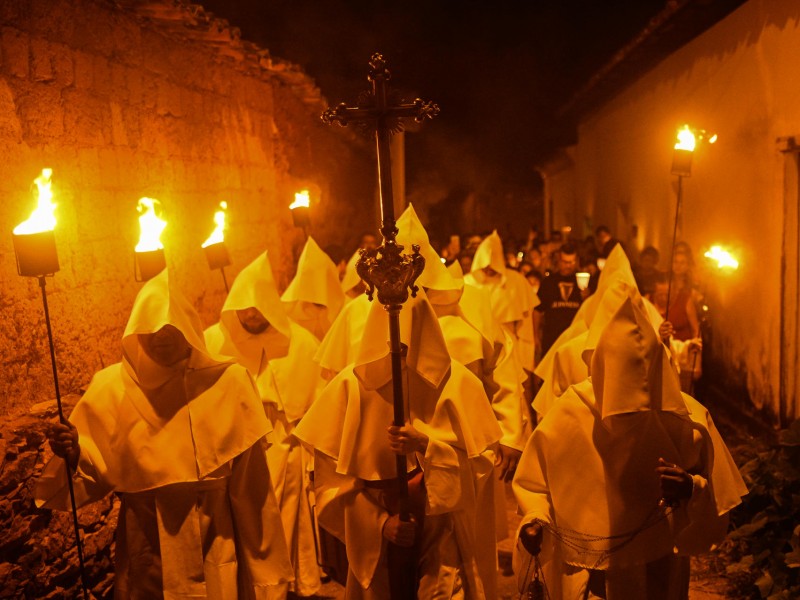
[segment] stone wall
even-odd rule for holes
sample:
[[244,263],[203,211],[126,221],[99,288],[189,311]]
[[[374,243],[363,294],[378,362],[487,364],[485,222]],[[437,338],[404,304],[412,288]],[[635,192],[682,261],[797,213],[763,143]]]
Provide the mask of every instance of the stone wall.
[[[67,513],[35,509],[32,493],[33,483],[41,472],[45,460],[53,456],[45,442],[44,432],[48,422],[57,420],[57,405],[52,401],[36,405],[24,414],[13,417],[0,416],[0,562],[0,598],[53,599],[80,598],[78,558],[71,515]],[[87,568],[88,588],[97,599],[111,599],[113,592],[113,541],[119,506],[116,496],[79,509],[79,522]],[[64,399],[65,409],[70,411],[79,396],[69,396]]]
[[136,202],[141,195],[160,198],[169,224],[163,236],[168,265],[207,325],[215,321],[225,295],[219,273],[210,272],[199,246],[213,228],[212,217],[219,200],[228,200],[228,245],[233,262],[227,273],[229,280],[261,251],[268,248],[279,284],[288,284],[301,234],[292,227],[288,207],[298,186],[312,184],[321,192],[312,230],[321,245],[337,241],[347,245],[372,221],[374,174],[369,147],[346,130],[324,126],[318,118],[324,104],[318,89],[300,70],[239,39],[237,30],[185,2],[124,0],[11,0],[0,3],[0,276],[0,408],[7,412],[20,411],[53,395],[40,292],[36,280],[17,277],[10,232],[32,209],[31,183],[43,167],[51,167],[58,206],[56,236],[61,269],[47,284],[63,392],[79,392],[97,369],[119,359],[119,339],[139,284],[133,279],[133,248],[138,237]]

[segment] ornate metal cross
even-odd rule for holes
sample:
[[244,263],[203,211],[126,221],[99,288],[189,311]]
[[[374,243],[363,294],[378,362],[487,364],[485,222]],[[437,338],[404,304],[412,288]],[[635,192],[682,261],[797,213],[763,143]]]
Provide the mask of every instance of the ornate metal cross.
[[[399,316],[403,303],[408,299],[409,289],[414,297],[418,289],[415,282],[424,269],[425,263],[417,245],[412,245],[413,255],[402,255],[403,246],[396,244],[397,229],[394,212],[390,149],[391,134],[403,131],[402,118],[413,118],[417,123],[438,115],[439,107],[434,103],[417,99],[410,103],[390,103],[387,81],[392,77],[382,54],[376,53],[370,58],[368,78],[372,85],[372,91],[362,94],[355,108],[342,103],[325,111],[320,118],[327,124],[336,123],[344,127],[352,123],[374,133],[378,160],[378,171],[382,221],[380,230],[383,237],[383,244],[374,250],[362,250],[356,269],[360,277],[368,286],[367,295],[371,301],[376,290],[379,301],[388,312],[393,382],[393,416],[395,425],[404,426],[406,417],[403,391]],[[409,520],[407,465],[405,456],[398,455],[396,459],[398,490],[401,501],[400,515],[403,520]],[[396,597],[416,597],[414,585]],[[408,587],[414,580],[413,574],[403,582]]]
[[321,117],[326,124],[336,123],[344,127],[352,123],[374,131],[378,160],[378,170],[382,217],[381,232],[385,241],[394,240],[397,233],[394,215],[393,194],[390,152],[390,139],[392,134],[403,131],[402,118],[412,118],[420,124],[426,119],[435,117],[439,112],[439,107],[434,103],[417,98],[411,103],[390,104],[388,82],[392,78],[385,59],[380,53],[374,53],[370,60],[368,78],[372,85],[371,92],[363,93],[359,99],[357,107],[350,107],[345,102],[326,110]]

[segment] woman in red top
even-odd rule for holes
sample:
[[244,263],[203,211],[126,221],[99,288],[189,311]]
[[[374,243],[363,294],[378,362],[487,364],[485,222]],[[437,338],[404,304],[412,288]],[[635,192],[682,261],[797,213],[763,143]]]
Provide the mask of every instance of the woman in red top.
[[673,257],[672,274],[672,289],[669,313],[669,320],[673,326],[673,338],[683,341],[699,337],[699,320],[697,314],[692,285],[692,257],[688,252],[677,249]]

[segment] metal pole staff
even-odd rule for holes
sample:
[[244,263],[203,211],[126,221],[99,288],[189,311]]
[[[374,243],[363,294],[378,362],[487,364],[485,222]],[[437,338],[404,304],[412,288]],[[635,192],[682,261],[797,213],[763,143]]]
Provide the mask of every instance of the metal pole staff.
[[[402,118],[413,118],[418,122],[436,116],[440,110],[436,104],[417,99],[412,103],[390,103],[387,82],[392,77],[382,54],[376,53],[370,58],[368,79],[372,85],[372,91],[362,98],[358,107],[349,107],[345,102],[325,111],[321,118],[327,124],[336,123],[344,127],[352,122],[373,133],[376,147],[381,208],[381,223],[382,245],[372,250],[362,250],[356,269],[360,277],[368,285],[367,294],[371,301],[375,291],[389,318],[389,331],[393,386],[393,421],[396,426],[405,426],[406,415],[402,377],[402,350],[399,319],[400,311],[410,292],[414,296],[418,289],[414,283],[424,269],[425,262],[416,245],[412,247],[413,255],[402,255],[403,246],[396,243],[397,228],[394,215],[390,147],[391,134],[403,131]],[[400,518],[406,521],[410,519],[408,492],[407,461],[404,455],[396,455],[398,495],[400,499]],[[392,588],[392,598],[416,598],[415,565],[410,565],[412,572],[398,583],[403,589]]]
[[[57,370],[55,350],[46,291],[46,277],[42,274],[38,279],[41,290],[47,331],[53,376],[59,420],[64,424],[67,420],[64,416]],[[67,475],[67,480],[71,506],[72,517],[76,543],[83,596],[85,600],[89,600],[86,571],[78,519],[74,488],[72,478],[72,469],[65,458],[65,464]]]

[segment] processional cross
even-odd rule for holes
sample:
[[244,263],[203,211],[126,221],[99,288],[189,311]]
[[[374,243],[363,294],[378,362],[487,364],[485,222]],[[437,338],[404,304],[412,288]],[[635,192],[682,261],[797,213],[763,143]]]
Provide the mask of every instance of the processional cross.
[[[403,130],[402,118],[411,118],[420,123],[439,114],[439,107],[434,103],[417,98],[411,103],[391,103],[387,83],[391,77],[385,58],[376,52],[370,59],[368,77],[373,89],[359,97],[358,106],[352,107],[342,103],[325,111],[320,118],[327,124],[336,123],[343,126],[353,123],[373,133],[376,143],[381,210],[381,223],[382,245],[372,250],[362,250],[355,269],[368,287],[367,294],[371,301],[376,290],[378,299],[388,313],[393,386],[393,419],[396,426],[405,425],[405,412],[403,391],[399,316],[403,303],[408,299],[409,289],[413,297],[418,290],[415,282],[424,269],[425,260],[420,254],[418,245],[412,245],[413,255],[402,255],[404,247],[396,243],[397,230],[394,212],[390,149],[391,136]],[[409,520],[407,466],[406,457],[399,454],[396,458],[398,492],[401,499],[400,519]]]

